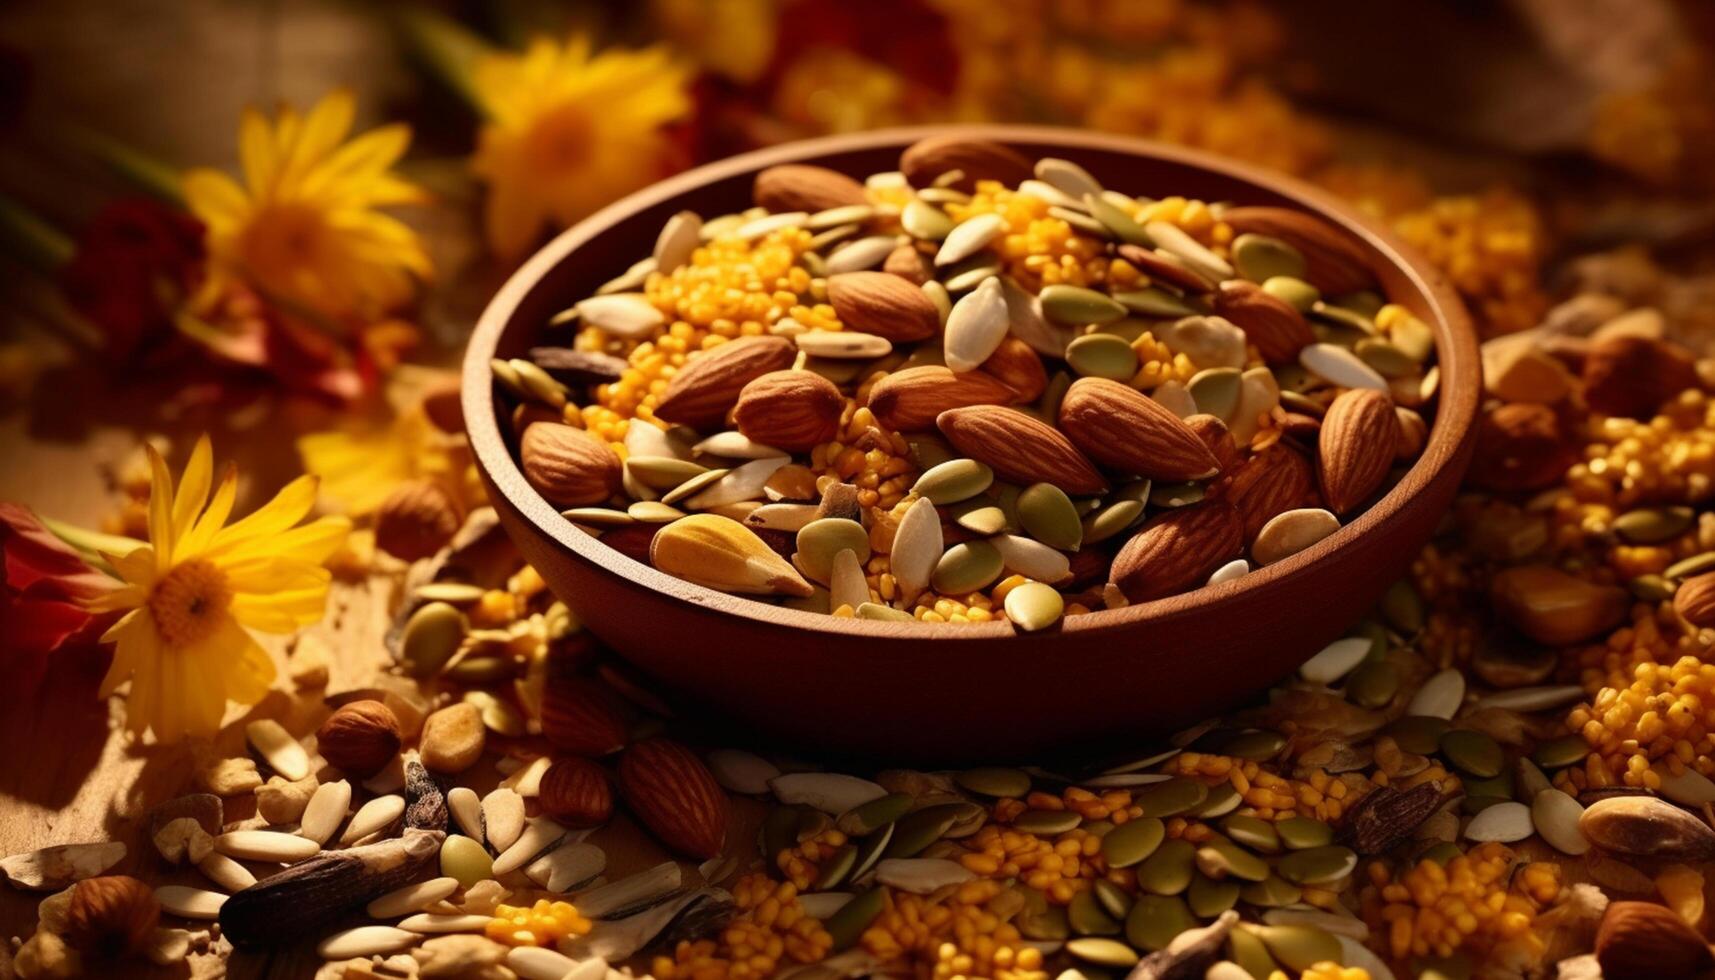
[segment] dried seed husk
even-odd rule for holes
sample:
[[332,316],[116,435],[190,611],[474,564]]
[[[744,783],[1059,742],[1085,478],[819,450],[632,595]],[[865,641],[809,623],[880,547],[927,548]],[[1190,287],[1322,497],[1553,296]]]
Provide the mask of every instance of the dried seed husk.
[[1620,796],[1597,801],[1586,808],[1578,826],[1590,842],[1608,852],[1633,857],[1695,863],[1715,859],[1715,831],[1691,813],[1665,801],[1647,796]]
[[800,574],[756,535],[737,521],[709,514],[697,514],[677,520],[658,531],[651,542],[650,561],[656,568],[696,584],[728,592],[809,596],[812,589]]
[[1403,791],[1391,786],[1379,787],[1363,797],[1346,815],[1338,836],[1340,841],[1365,857],[1387,852],[1406,839],[1432,814],[1443,806],[1442,790],[1437,782],[1424,782]]
[[222,935],[243,949],[296,941],[362,907],[380,896],[429,875],[445,835],[435,831],[407,830],[403,837],[336,852],[330,852],[291,867],[229,898],[220,909]]
[[1196,922],[1182,897],[1146,894],[1139,897],[1127,917],[1125,928],[1126,939],[1134,946],[1152,952],[1164,950],[1181,934],[1196,927]]

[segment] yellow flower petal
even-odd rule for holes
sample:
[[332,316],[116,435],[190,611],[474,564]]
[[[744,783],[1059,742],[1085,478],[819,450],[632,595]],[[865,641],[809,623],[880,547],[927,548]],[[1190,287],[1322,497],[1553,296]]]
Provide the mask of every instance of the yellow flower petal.
[[287,591],[277,591],[266,595],[240,594],[234,597],[230,608],[233,616],[244,626],[270,633],[287,633],[319,621],[325,610],[328,587],[323,586]]
[[162,456],[153,446],[146,443],[145,448],[151,470],[151,486],[148,519],[149,540],[153,547],[159,568],[164,569],[171,563],[175,535],[171,515],[171,505],[173,498],[173,479]]
[[173,501],[172,516],[173,526],[181,533],[191,528],[207,502],[212,476],[212,447],[207,435],[203,434],[198,440],[189,459]]
[[246,517],[215,533],[205,554],[210,557],[233,555],[240,548],[283,531],[300,521],[314,505],[318,481],[314,476],[306,475],[293,480],[271,500]]
[[201,556],[229,516],[235,501],[238,474],[235,466],[229,463],[208,507],[189,530],[181,536],[178,546],[178,551],[181,561]]

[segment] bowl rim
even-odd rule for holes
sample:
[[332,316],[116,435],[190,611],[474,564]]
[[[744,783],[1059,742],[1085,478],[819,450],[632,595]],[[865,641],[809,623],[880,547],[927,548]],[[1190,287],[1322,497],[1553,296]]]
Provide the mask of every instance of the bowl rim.
[[[1211,153],[1144,139],[1060,127],[999,124],[967,124],[880,129],[789,142],[718,160],[662,180],[610,204],[555,236],[513,272],[486,305],[469,339],[461,371],[461,405],[473,456],[492,487],[543,534],[578,558],[667,597],[711,611],[765,625],[884,641],[903,640],[979,641],[1076,633],[1115,633],[1161,619],[1236,611],[1247,594],[1288,585],[1402,512],[1454,460],[1474,424],[1482,386],[1478,345],[1468,314],[1451,283],[1390,229],[1333,195],[1295,177]],[[835,617],[726,593],[678,579],[619,552],[570,523],[527,482],[500,429],[490,363],[521,302],[550,271],[596,237],[626,219],[708,184],[785,163],[813,162],[824,156],[897,145],[900,149],[929,136],[1043,144],[1156,158],[1262,188],[1303,210],[1342,227],[1402,273],[1427,298],[1440,371],[1437,409],[1424,450],[1392,489],[1357,518],[1306,550],[1230,581],[1155,600],[1066,618],[1053,629],[1026,635],[1003,621],[955,624]]]

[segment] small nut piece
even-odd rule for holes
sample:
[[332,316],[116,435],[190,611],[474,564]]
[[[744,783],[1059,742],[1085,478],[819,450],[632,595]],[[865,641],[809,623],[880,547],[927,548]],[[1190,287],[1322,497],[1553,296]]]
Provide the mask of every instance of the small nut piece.
[[141,881],[127,876],[106,876],[87,879],[74,886],[67,914],[65,938],[75,949],[105,958],[116,958],[141,949],[159,921],[160,906],[151,889]]
[[393,711],[380,701],[362,700],[344,705],[326,720],[318,731],[318,750],[329,763],[346,773],[362,778],[370,777],[383,769],[398,753],[401,741],[399,722]]
[[1675,594],[1673,602],[1675,610],[1688,622],[1700,628],[1715,627],[1715,573],[1705,573],[1685,580]]
[[188,857],[193,864],[202,861],[213,850],[213,838],[194,817],[180,817],[167,822],[153,835],[153,841],[162,858],[171,864],[178,865]]
[[263,783],[255,762],[248,758],[236,757],[206,760],[199,768],[197,776],[198,783],[212,793],[221,797],[237,796],[253,791]]
[[599,826],[607,822],[612,813],[613,797],[607,774],[594,763],[581,758],[569,757],[556,761],[543,776],[540,786],[539,802],[544,812],[558,822],[574,830]]
[[299,822],[311,797],[319,786],[319,780],[312,774],[303,779],[295,781],[289,781],[279,776],[271,777],[267,783],[256,791],[257,812],[271,824],[277,825]]
[[433,712],[425,721],[420,746],[422,763],[428,769],[443,773],[457,773],[468,769],[481,755],[485,744],[486,732],[479,709],[469,703],[461,702]]
[[461,517],[456,501],[432,480],[416,480],[399,485],[381,503],[376,513],[375,544],[383,551],[404,561],[413,561],[432,556],[450,540],[460,525]]

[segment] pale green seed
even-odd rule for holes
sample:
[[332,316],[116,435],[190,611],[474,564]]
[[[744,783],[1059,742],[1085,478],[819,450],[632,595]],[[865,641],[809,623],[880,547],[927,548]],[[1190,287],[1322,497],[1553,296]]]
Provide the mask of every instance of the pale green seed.
[[1504,764],[1503,750],[1497,741],[1484,733],[1468,730],[1453,730],[1445,733],[1439,741],[1440,752],[1453,765],[1460,770],[1478,778],[1489,778],[1497,776],[1501,771]]
[[1463,789],[1468,797],[1487,797],[1510,798],[1514,797],[1514,779],[1510,771],[1486,778],[1467,778],[1463,780]]
[[1423,600],[1409,581],[1401,579],[1392,584],[1384,594],[1381,603],[1381,612],[1388,623],[1401,633],[1414,634],[1423,628],[1426,616]]
[[913,485],[912,491],[915,495],[926,498],[936,505],[953,504],[973,497],[988,489],[994,480],[994,472],[985,464],[971,459],[952,459],[927,469]]
[[1286,737],[1278,733],[1266,731],[1252,731],[1238,734],[1223,744],[1220,751],[1225,755],[1232,756],[1258,762],[1267,761],[1277,756],[1286,744]]
[[1226,815],[1237,809],[1242,802],[1242,798],[1237,790],[1229,783],[1224,782],[1211,788],[1203,803],[1187,811],[1184,815],[1211,819],[1215,819]]
[[1075,551],[1080,547],[1083,535],[1083,527],[1077,510],[1067,494],[1057,486],[1047,483],[1035,483],[1021,491],[1018,498],[1017,507],[1019,520],[1025,533],[1038,541],[1060,550]]
[[1202,309],[1176,294],[1158,286],[1149,286],[1140,289],[1130,290],[1114,294],[1113,299],[1121,304],[1125,310],[1135,314],[1152,317],[1178,317],[1202,313]]
[[909,235],[915,238],[928,241],[941,241],[950,233],[955,223],[943,210],[919,199],[914,199],[905,206],[900,216],[901,226]]
[[1391,326],[1389,337],[1396,346],[1419,364],[1426,362],[1434,351],[1434,334],[1430,327],[1416,316],[1408,316],[1396,320]]
[[467,684],[490,684],[514,676],[517,670],[516,662],[509,656],[480,655],[465,657],[443,671],[441,676],[449,680]]
[[1241,889],[1241,899],[1250,904],[1265,908],[1276,908],[1296,903],[1302,896],[1302,888],[1277,875],[1271,875],[1263,881],[1246,883]]
[[1381,733],[1391,736],[1402,750],[1419,755],[1428,755],[1436,752],[1442,735],[1448,731],[1450,724],[1444,719],[1426,716],[1404,716],[1391,723],[1383,729]]
[[663,495],[660,502],[664,504],[673,505],[694,496],[704,489],[714,484],[731,471],[727,468],[715,468],[692,477]]
[[1019,913],[1017,920],[1020,932],[1025,938],[1043,942],[1058,942],[1066,940],[1070,935],[1070,928],[1066,908],[1055,906],[1037,910],[1029,910]]
[[1541,742],[1532,754],[1532,761],[1544,769],[1557,769],[1579,762],[1590,754],[1590,745],[1581,735],[1567,735]]
[[1252,927],[1274,958],[1294,970],[1304,971],[1321,962],[1339,962],[1343,957],[1341,946],[1334,936],[1322,930],[1307,926],[1285,925],[1265,925]]
[[1271,854],[1279,852],[1281,848],[1281,840],[1273,822],[1247,815],[1231,814],[1221,821],[1221,829],[1236,842],[1260,853]]
[[1067,371],[1057,371],[1049,380],[1037,404],[1038,411],[1044,418],[1053,419],[1058,418],[1060,405],[1073,380]]
[[811,886],[813,891],[827,891],[837,888],[846,881],[856,861],[858,850],[857,845],[848,843],[835,850],[822,864],[817,877]]
[[1164,823],[1158,818],[1145,817],[1131,820],[1116,827],[1101,839],[1101,850],[1110,868],[1124,868],[1140,863],[1152,855],[1163,842],[1165,835]]
[[915,857],[930,845],[939,840],[957,823],[968,815],[970,804],[948,803],[932,805],[908,814],[896,822],[892,840],[886,849],[885,856],[890,859]]
[[1330,302],[1337,307],[1357,313],[1372,320],[1386,303],[1386,299],[1374,290],[1361,290],[1334,297]]
[[593,507],[570,508],[560,513],[563,517],[577,524],[598,528],[623,527],[637,523],[627,512],[609,508]]
[[1105,879],[1097,879],[1092,887],[1091,892],[1102,909],[1116,920],[1116,926],[1125,919],[1134,903],[1133,897],[1117,885]]
[[1199,412],[1213,415],[1225,421],[1230,421],[1235,413],[1242,388],[1242,372],[1235,368],[1210,368],[1199,372],[1191,378],[1187,386],[1197,406]]
[[840,951],[853,946],[884,909],[886,889],[874,888],[855,896],[824,922],[823,926],[833,940],[832,950]]
[[1152,506],[1160,508],[1177,508],[1200,502],[1204,497],[1206,491],[1203,484],[1195,482],[1181,482],[1177,483],[1155,483],[1150,489],[1148,503]]
[[951,293],[958,293],[974,289],[988,279],[999,275],[1002,270],[999,258],[990,252],[983,252],[943,269],[946,289]]
[[627,515],[640,523],[669,523],[685,516],[684,512],[670,505],[657,501],[637,501],[627,507]]
[[1081,824],[1082,818],[1074,811],[1031,810],[1017,817],[1012,825],[1015,830],[1041,837],[1051,837],[1071,831]]
[[864,224],[876,216],[876,210],[873,206],[865,204],[855,204],[835,207],[811,214],[804,226],[811,231],[819,231],[848,224]]
[[1126,918],[1125,931],[1127,940],[1136,947],[1153,952],[1164,949],[1180,934],[1196,927],[1197,923],[1183,899],[1151,894],[1140,896]]
[[1135,342],[1143,333],[1150,331],[1157,326],[1151,321],[1136,317],[1129,316],[1120,320],[1096,326],[1091,330],[1091,335],[1112,336],[1125,341],[1128,345]]
[[798,566],[808,577],[824,583],[829,582],[834,556],[843,550],[850,550],[855,553],[860,564],[868,559],[870,552],[869,535],[861,523],[844,518],[829,517],[812,521],[797,532],[795,560]]
[[567,401],[567,388],[543,369],[531,361],[520,359],[515,359],[510,362],[524,388],[537,400],[557,409],[563,407]]
[[1005,511],[998,506],[985,504],[976,506],[970,506],[955,512],[954,520],[958,525],[979,535],[990,536],[1001,533],[1005,530],[1007,523]]
[[1354,353],[1367,364],[1385,377],[1391,379],[1413,376],[1419,371],[1420,363],[1390,341],[1377,338],[1365,338],[1354,344]]
[[1007,616],[1018,628],[1028,632],[1044,629],[1058,622],[1064,611],[1064,600],[1060,593],[1052,587],[1038,582],[1027,582],[1015,587],[1008,592],[1004,601],[1004,608]]
[[764,818],[758,831],[758,846],[764,859],[772,866],[780,851],[796,846],[801,806],[788,805],[771,808]]
[[1044,288],[1039,295],[1042,313],[1049,319],[1062,324],[1074,326],[1112,322],[1124,316],[1127,308],[1113,298],[1091,289],[1063,284],[1055,284]]
[[1301,252],[1285,241],[1269,236],[1253,233],[1244,233],[1233,240],[1231,251],[1233,265],[1240,276],[1253,282],[1261,283],[1278,276],[1302,279],[1308,266]]
[[1106,911],[1092,891],[1084,890],[1074,896],[1067,908],[1068,924],[1073,934],[1081,936],[1106,936],[1117,935],[1121,930],[1121,922]]
[[1048,215],[1064,221],[1079,231],[1097,239],[1107,239],[1115,237],[1108,227],[1091,215],[1064,206],[1051,206],[1048,210]]
[[1209,840],[1196,850],[1196,865],[1203,874],[1219,879],[1234,878],[1259,883],[1270,875],[1269,865],[1256,855],[1249,852],[1227,839],[1217,837]]
[[1195,846],[1182,838],[1162,842],[1149,857],[1137,866],[1137,880],[1140,887],[1151,893],[1159,895],[1176,895],[1182,893],[1189,885],[1195,870]]
[[468,628],[464,614],[451,604],[443,602],[429,602],[420,607],[408,618],[401,637],[401,654],[409,672],[418,677],[427,677],[436,674],[457,651],[465,638]]
[[1228,943],[1230,950],[1230,959],[1239,966],[1255,980],[1267,980],[1278,969],[1278,965],[1270,955],[1260,939],[1251,933],[1241,929],[1234,929],[1228,935]]
[[1089,334],[1076,339],[1067,347],[1066,358],[1068,366],[1080,376],[1102,378],[1119,381],[1129,381],[1138,371],[1138,358],[1135,350],[1122,337],[1105,334]]
[[1309,312],[1320,300],[1320,292],[1313,286],[1297,277],[1273,276],[1262,283],[1262,289],[1303,313]]
[[892,793],[856,807],[839,817],[835,824],[838,829],[849,836],[859,837],[868,835],[880,827],[898,820],[909,811],[913,803],[913,797],[903,793]]
[[1455,843],[1445,841],[1436,844],[1427,849],[1419,856],[1419,860],[1431,860],[1444,866],[1454,859],[1461,857],[1464,853]]
[[457,878],[462,888],[469,888],[481,881],[492,877],[492,858],[483,846],[471,838],[461,835],[450,835],[443,841],[439,857],[442,876]]
[[1153,243],[1145,228],[1122,209],[1099,194],[1085,194],[1084,201],[1092,217],[1114,236],[1123,241],[1144,247],[1152,247]]
[[1357,855],[1351,849],[1339,846],[1324,846],[1294,851],[1284,856],[1278,863],[1278,872],[1282,877],[1301,885],[1322,885],[1337,881],[1349,875],[1356,865]]
[[947,550],[938,561],[931,580],[934,590],[944,595],[961,596],[985,588],[999,578],[1003,570],[1003,562],[999,551],[988,541],[975,540],[957,544]]
[[1099,937],[1082,937],[1068,940],[1065,945],[1066,952],[1074,957],[1097,965],[1120,969],[1128,969],[1138,962],[1138,954],[1128,946],[1115,940]]
[[1715,552],[1705,552],[1681,560],[1669,566],[1662,572],[1662,576],[1670,581],[1691,577],[1710,571],[1715,570]]
[[1239,899],[1241,886],[1238,881],[1224,880],[1219,881],[1199,873],[1193,880],[1185,896],[1190,911],[1200,919],[1213,918],[1234,907]]
[[1681,534],[1690,526],[1696,515],[1692,508],[1683,506],[1669,506],[1656,508],[1641,508],[1627,512],[1613,521],[1613,529],[1622,538],[1631,544],[1654,544],[1668,540]]
[[857,618],[883,621],[916,622],[915,617],[909,612],[872,602],[865,602],[858,606],[855,612]]
[[1096,543],[1110,538],[1130,528],[1144,515],[1144,504],[1134,500],[1117,500],[1086,515],[1082,522],[1084,543]]
[[1195,807],[1206,799],[1208,792],[1206,785],[1193,779],[1177,778],[1141,787],[1134,792],[1134,804],[1142,810],[1144,816],[1165,817],[1183,813]]
[[1334,833],[1332,826],[1322,821],[1297,816],[1273,823],[1273,827],[1283,845],[1290,850],[1298,850],[1326,846],[1332,842]]
[[1023,530],[1018,510],[1018,502],[1022,492],[1021,488],[1012,484],[1000,484],[994,496],[995,502],[1002,510],[1006,517],[1005,532],[1010,533],[1019,533]]
[[1397,670],[1392,664],[1385,661],[1373,661],[1362,664],[1350,675],[1345,689],[1347,698],[1361,707],[1376,709],[1389,704],[1398,693],[1400,682]]
[[1312,305],[1309,312],[1310,316],[1321,323],[1336,328],[1341,346],[1352,346],[1360,339],[1375,336],[1377,331],[1373,321],[1362,313],[1324,301],[1318,301]]
[[857,854],[849,877],[854,879],[863,877],[881,860],[886,850],[891,844],[897,827],[895,823],[884,825],[862,839],[858,843]]
[[458,605],[467,605],[480,600],[487,591],[481,587],[466,583],[447,581],[425,583],[412,592],[413,599],[423,602],[443,602]]
[[1002,767],[981,767],[958,772],[954,778],[960,786],[973,793],[998,798],[1021,798],[1029,792],[1032,784],[1031,777],[1021,770]]
[[1657,603],[1671,599],[1676,591],[1672,583],[1659,575],[1648,574],[1632,579],[1626,584],[1635,597],[1648,602]]

